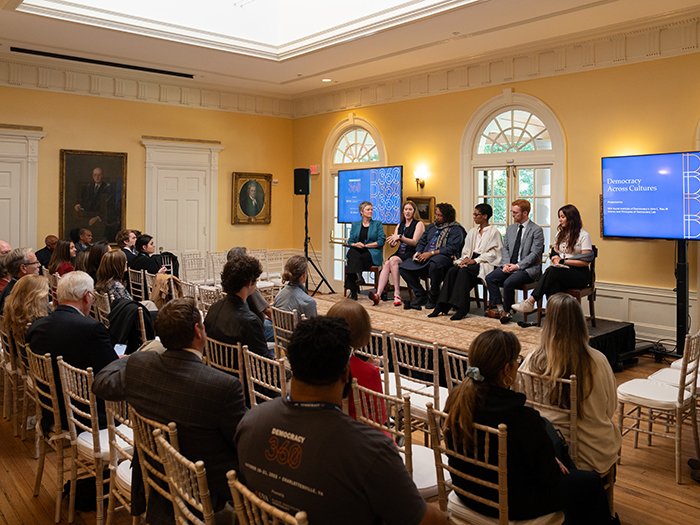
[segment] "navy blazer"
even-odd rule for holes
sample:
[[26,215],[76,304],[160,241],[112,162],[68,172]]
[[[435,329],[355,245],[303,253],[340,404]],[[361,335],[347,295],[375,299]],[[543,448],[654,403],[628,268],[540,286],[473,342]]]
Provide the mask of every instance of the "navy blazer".
[[[544,239],[542,227],[530,221],[523,233],[521,240],[520,257],[517,263],[521,270],[526,271],[532,280],[537,280],[541,276],[542,270],[542,256],[544,248]],[[516,223],[507,227],[502,248],[502,252],[501,265],[509,264],[511,257],[511,253],[514,248],[519,225]]]
[[[385,234],[383,226],[380,221],[372,219],[369,224],[367,238],[364,243],[367,244],[377,242],[378,246],[377,248],[368,248],[371,255],[373,264],[380,267],[383,263],[383,248],[385,241]],[[348,241],[349,246],[359,241],[359,236],[362,224],[362,221],[357,221],[352,223]]]
[[[440,267],[450,267],[453,263],[453,259],[460,256],[465,239],[466,233],[463,227],[456,221],[449,229],[446,241],[439,249],[437,253],[433,256],[425,263],[421,264],[411,260],[404,261],[401,266],[406,269],[414,269],[424,266],[430,262]],[[433,223],[428,226],[418,242],[416,248],[416,253],[423,253],[426,249],[432,238],[436,232],[437,226]]]
[[[111,362],[118,359],[110,340],[109,334],[103,324],[83,314],[71,306],[59,305],[54,312],[45,317],[35,320],[27,331],[26,340],[34,354],[43,355],[47,353],[51,354],[54,374],[56,380],[63,430],[67,430],[67,421],[62,391],[56,358],[61,355],[66,363],[84,370],[91,366],[95,375]],[[103,404],[98,403],[98,410],[103,428],[107,427]],[[47,419],[41,424],[50,425],[52,418],[46,413]]]

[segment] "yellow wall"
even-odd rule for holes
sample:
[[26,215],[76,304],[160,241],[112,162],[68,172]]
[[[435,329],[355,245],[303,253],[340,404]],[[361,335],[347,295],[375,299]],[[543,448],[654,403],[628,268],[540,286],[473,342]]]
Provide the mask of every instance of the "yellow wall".
[[[38,240],[50,233],[57,233],[59,216],[59,149],[123,152],[128,153],[126,225],[131,228],[143,229],[145,218],[145,149],[139,142],[144,135],[220,141],[224,148],[220,155],[218,222],[218,249],[227,249],[234,245],[244,245],[253,248],[301,246],[291,241],[291,200],[288,196],[292,194],[292,123],[289,119],[274,118],[81,96],[77,96],[19,89],[0,88],[0,121],[7,124],[43,127],[46,137],[40,141],[37,224]],[[272,223],[268,225],[231,225],[231,191],[233,171],[270,173],[280,182],[272,188]]]
[[[418,162],[428,162],[431,174],[423,194],[454,203],[462,220],[469,225],[469,210],[460,210],[462,137],[472,115],[482,104],[499,95],[505,87],[539,98],[552,110],[561,123],[566,140],[566,199],[580,207],[586,226],[601,249],[598,276],[601,281],[672,288],[673,284],[674,242],[601,240],[598,228],[601,156],[694,149],[700,102],[700,54],[688,56],[602,70],[491,87],[353,110],[378,128],[386,145],[388,163],[405,165],[405,196],[417,193],[411,176]],[[38,222],[38,238],[57,231],[59,200],[59,149],[128,152],[127,225],[143,229],[145,210],[145,150],[139,141],[143,135],[215,140],[222,142],[219,179],[218,249],[244,244],[251,248],[301,247],[303,240],[303,197],[293,196],[293,168],[323,163],[323,145],[336,124],[348,116],[346,111],[293,120],[18,89],[0,88],[0,121],[8,124],[42,126],[47,136],[40,142]],[[271,172],[280,183],[273,186],[272,225],[230,225],[231,175],[233,171]],[[310,197],[310,236],[319,256],[329,233],[321,231],[323,176],[312,176],[312,193]],[[694,272],[696,247],[691,245],[691,266]],[[689,282],[697,282],[694,273]]]
[[[388,164],[404,164],[404,195],[416,195],[412,174],[418,162],[428,162],[432,175],[422,193],[454,204],[462,221],[470,225],[469,210],[459,210],[459,201],[463,185],[460,171],[461,141],[471,116],[482,104],[499,95],[505,87],[541,99],[560,120],[566,140],[566,200],[580,208],[586,227],[599,247],[598,279],[602,281],[670,288],[675,285],[674,270],[675,243],[668,241],[637,241],[601,240],[599,224],[599,196],[601,192],[600,158],[605,156],[687,150],[696,148],[695,138],[700,102],[700,54],[683,57],[493,87],[353,110],[357,116],[366,119],[378,128],[386,145]],[[347,111],[294,120],[294,163],[301,166],[322,162],[323,143],[335,125],[349,115]],[[311,208],[315,217],[321,213],[321,176],[315,177]],[[695,282],[695,246],[691,243],[691,283]],[[320,222],[312,224],[311,235],[318,240],[321,236]],[[552,203],[558,207],[565,203]]]

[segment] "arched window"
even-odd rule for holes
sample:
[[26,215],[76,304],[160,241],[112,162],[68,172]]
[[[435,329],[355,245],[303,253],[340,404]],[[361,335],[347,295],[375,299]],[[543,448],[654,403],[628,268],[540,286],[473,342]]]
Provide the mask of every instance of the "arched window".
[[531,204],[530,219],[542,227],[545,238],[545,250],[551,243],[551,225],[556,223],[555,210],[563,204],[565,182],[563,175],[564,141],[560,126],[553,114],[542,102],[532,97],[505,90],[502,96],[497,97],[478,110],[468,125],[463,144],[463,154],[467,156],[465,176],[464,209],[469,211],[476,202],[486,202],[492,205],[494,212],[492,221],[503,233],[510,222],[510,202],[520,198],[528,200]]
[[[351,114],[349,118],[338,124],[328,137],[324,151],[324,203],[324,231],[330,229],[332,237],[337,241],[349,237],[350,224],[339,224],[337,220],[338,198],[338,170],[380,166],[385,162],[386,155],[378,131],[367,121]],[[346,247],[338,242],[332,244],[330,250],[324,250],[324,265],[326,269],[330,268],[331,275],[327,275],[336,287],[342,288],[342,282],[344,278],[344,268]],[[325,181],[329,183],[326,187]]]

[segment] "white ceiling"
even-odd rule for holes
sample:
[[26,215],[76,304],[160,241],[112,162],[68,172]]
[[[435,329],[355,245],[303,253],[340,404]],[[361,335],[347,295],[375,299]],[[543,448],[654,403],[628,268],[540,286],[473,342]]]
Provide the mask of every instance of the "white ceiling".
[[[700,9],[700,0],[494,0],[430,1],[326,0],[319,3],[311,0],[207,0],[123,0],[119,1],[93,0],[79,4],[56,0],[0,0],[0,56],[11,57],[15,47],[190,74],[195,78],[176,82],[217,89],[293,98],[305,94],[420,71],[451,63],[532,48],[545,41],[572,39],[641,24]],[[109,67],[74,63],[71,68],[82,71],[115,71]],[[66,66],[66,60],[34,57],[33,61]],[[321,78],[330,78],[334,81],[323,85]],[[156,12],[143,10],[145,6],[156,7]]]

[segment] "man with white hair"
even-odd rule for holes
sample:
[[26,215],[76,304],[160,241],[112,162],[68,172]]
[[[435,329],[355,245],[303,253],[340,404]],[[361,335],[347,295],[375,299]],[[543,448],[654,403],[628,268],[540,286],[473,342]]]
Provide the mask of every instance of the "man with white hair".
[[[108,364],[118,358],[111,344],[109,334],[104,325],[88,316],[94,299],[93,279],[86,273],[79,270],[67,273],[60,279],[57,289],[57,300],[59,304],[51,314],[33,322],[26,334],[26,340],[33,353],[40,355],[51,354],[53,363],[55,378],[59,377],[56,358],[62,355],[65,362],[80,369],[91,367],[95,375]],[[57,381],[59,402],[61,409],[63,429],[67,424],[60,381]],[[98,410],[102,429],[107,426],[104,414],[104,404],[98,401]],[[49,424],[53,421],[46,421],[47,417],[51,419],[50,414],[45,413],[43,424]]]
[[3,310],[5,301],[11,292],[14,286],[19,279],[27,275],[35,275],[39,273],[40,264],[35,254],[31,248],[16,248],[3,257],[3,262],[11,278],[0,294],[0,314]]

